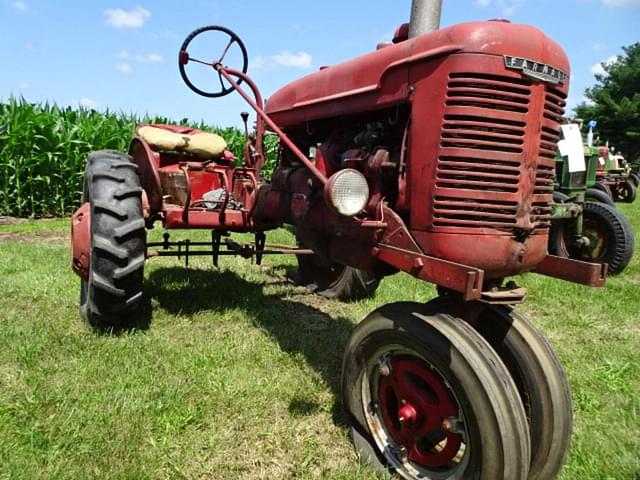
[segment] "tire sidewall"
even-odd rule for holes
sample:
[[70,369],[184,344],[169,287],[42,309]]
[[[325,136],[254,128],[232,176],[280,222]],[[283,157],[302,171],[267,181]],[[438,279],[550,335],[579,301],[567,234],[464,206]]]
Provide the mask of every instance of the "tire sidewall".
[[[468,442],[471,446],[468,460],[462,478],[491,478],[491,475],[483,477],[482,472],[500,470],[503,466],[502,454],[504,445],[500,444],[500,428],[491,407],[492,399],[488,397],[479,379],[462,356],[442,334],[415,315],[409,318],[401,320],[390,318],[388,306],[369,315],[350,339],[343,365],[343,403],[354,424],[357,434],[375,444],[365,417],[362,393],[364,378],[371,356],[385,345],[398,344],[408,348],[433,365],[451,386],[464,417],[469,437]],[[379,462],[384,465],[389,463],[374,447]],[[446,316],[445,321],[462,322],[462,320]],[[415,311],[419,312],[425,306],[415,304]],[[473,398],[469,398],[464,392],[474,392]],[[353,351],[355,345],[359,346]]]

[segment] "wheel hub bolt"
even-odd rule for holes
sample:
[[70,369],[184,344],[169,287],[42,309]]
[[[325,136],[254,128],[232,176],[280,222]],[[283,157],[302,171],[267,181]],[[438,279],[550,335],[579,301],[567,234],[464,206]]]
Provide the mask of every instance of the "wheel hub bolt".
[[408,459],[408,453],[407,449],[403,444],[395,449],[395,454],[397,458],[403,462],[406,462]]
[[391,364],[388,358],[384,357],[378,360],[378,373],[382,376],[386,377],[392,374],[392,370]]
[[398,414],[398,420],[402,423],[414,423],[417,419],[417,412],[415,408],[409,403],[405,402],[403,406],[399,409]]
[[457,417],[454,416],[443,419],[442,423],[442,427],[445,431],[449,431],[453,433],[464,433],[464,426],[462,420]]

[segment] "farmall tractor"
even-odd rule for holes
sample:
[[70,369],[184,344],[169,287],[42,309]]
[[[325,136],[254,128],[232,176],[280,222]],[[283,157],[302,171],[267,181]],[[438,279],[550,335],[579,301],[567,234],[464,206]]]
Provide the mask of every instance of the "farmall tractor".
[[[440,2],[414,1],[410,24],[399,27],[392,43],[360,57],[316,72],[275,91],[266,105],[255,83],[247,75],[247,52],[238,35],[223,27],[204,27],[187,36],[179,52],[179,69],[186,84],[198,94],[212,98],[236,91],[256,113],[255,133],[249,134],[239,166],[218,137],[178,126],[143,126],[126,154],[103,150],[88,157],[83,205],[73,217],[73,269],[81,276],[81,314],[97,328],[119,327],[134,318],[141,304],[144,259],[160,255],[230,255],[254,256],[258,262],[267,253],[313,254],[305,276],[324,276],[348,289],[402,271],[438,286],[439,297],[425,304],[398,301],[373,311],[354,329],[344,352],[342,378],[343,403],[355,447],[363,461],[406,478],[552,479],[561,468],[569,446],[572,424],[571,397],[566,375],[545,337],[513,305],[522,301],[525,291],[505,278],[529,271],[595,286],[603,285],[606,266],[547,255],[556,152],[569,81],[569,63],[562,49],[538,29],[501,20],[467,23],[438,30]],[[159,221],[165,229],[206,229],[212,232],[211,242],[146,242],[146,231]],[[266,131],[279,136],[279,161],[270,182],[261,179]],[[294,226],[299,247],[268,246],[264,233],[285,224]],[[222,51],[197,51],[198,42],[211,35],[225,36]],[[254,232],[256,242],[244,245],[229,238],[233,232]],[[226,66],[233,50],[242,61],[234,68]],[[196,85],[197,69],[212,79]]]

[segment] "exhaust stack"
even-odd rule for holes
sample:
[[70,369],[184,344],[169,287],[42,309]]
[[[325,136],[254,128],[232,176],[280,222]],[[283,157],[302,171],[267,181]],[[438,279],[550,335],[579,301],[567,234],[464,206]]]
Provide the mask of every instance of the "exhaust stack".
[[409,32],[409,38],[431,32],[439,29],[440,23],[442,0],[413,0],[412,5]]

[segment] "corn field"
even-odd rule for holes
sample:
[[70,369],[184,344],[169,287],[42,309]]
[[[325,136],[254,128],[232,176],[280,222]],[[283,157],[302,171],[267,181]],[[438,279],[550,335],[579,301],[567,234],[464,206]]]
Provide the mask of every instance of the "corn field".
[[[23,217],[66,216],[80,204],[86,155],[92,150],[107,149],[127,151],[136,125],[142,123],[177,123],[217,133],[224,137],[236,158],[241,158],[244,139],[244,134],[236,128],[219,128],[191,122],[187,119],[176,122],[163,117],[139,117],[134,115],[110,112],[101,112],[85,108],[60,107],[55,104],[36,104],[12,97],[0,105],[0,215]],[[265,174],[269,174],[274,167],[277,144],[275,137],[268,136],[266,145],[268,158]]]

